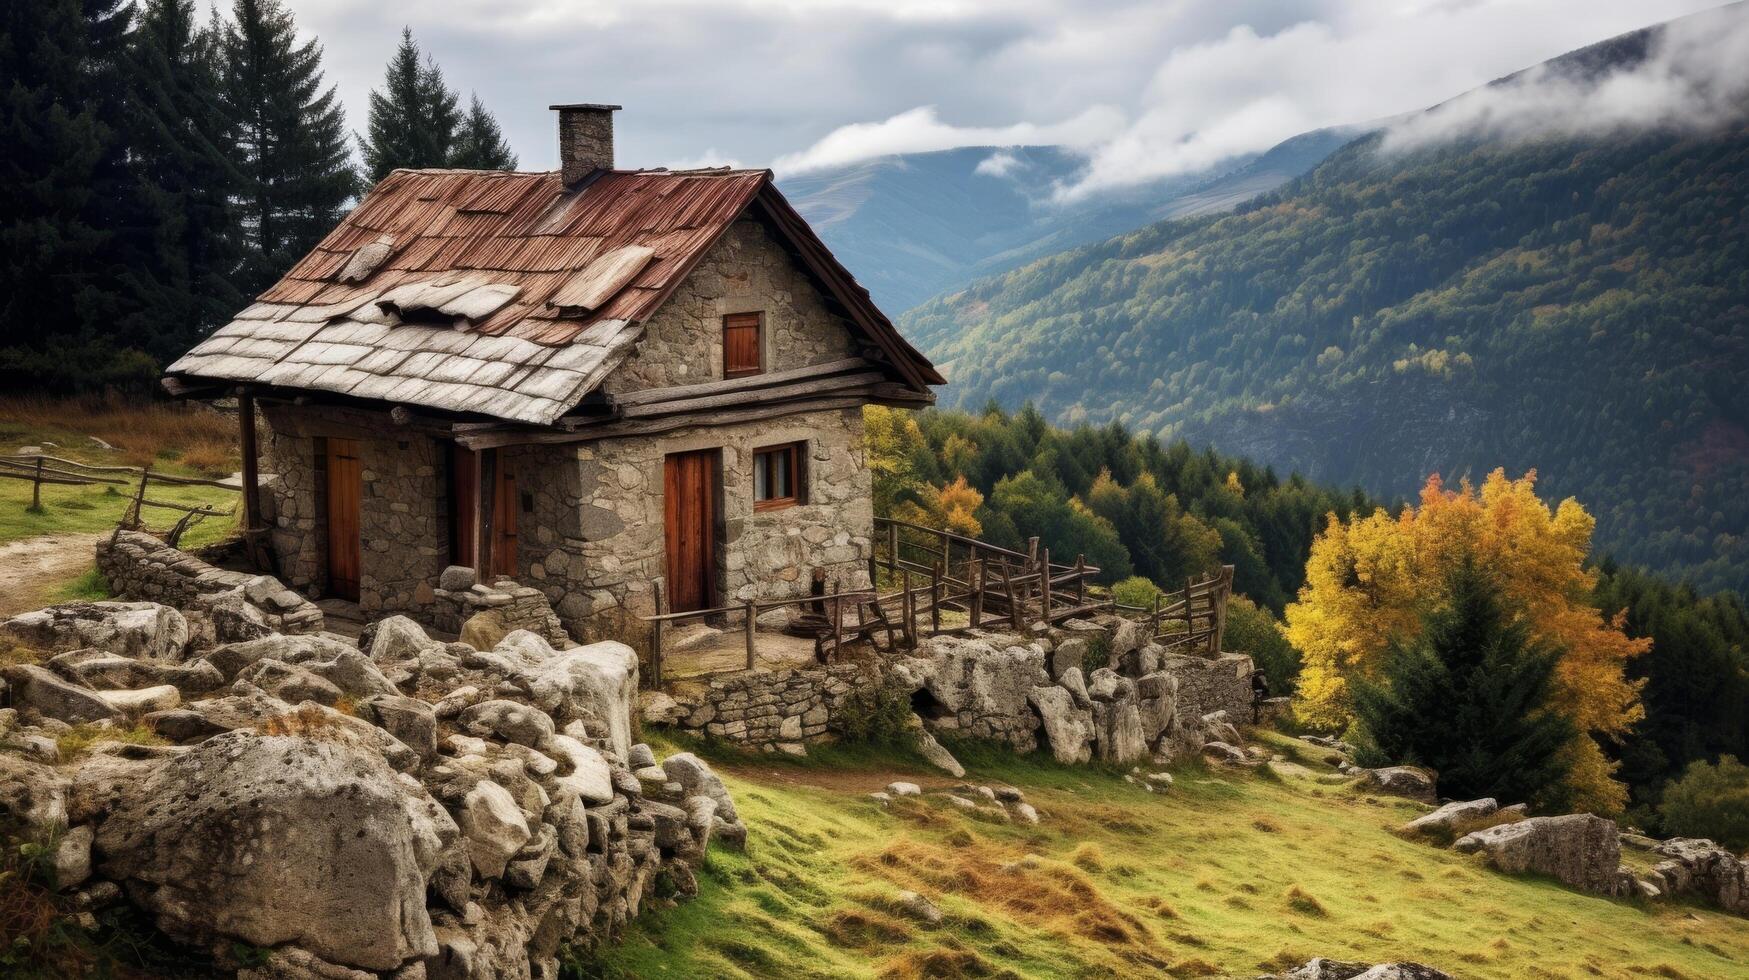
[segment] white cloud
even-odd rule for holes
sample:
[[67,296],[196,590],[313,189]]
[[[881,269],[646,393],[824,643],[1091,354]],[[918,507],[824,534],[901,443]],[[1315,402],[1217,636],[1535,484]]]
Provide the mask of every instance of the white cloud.
[[1022,161],[1013,153],[1005,149],[996,151],[978,163],[974,170],[974,174],[1001,178],[1005,178],[1022,166]]
[[1743,119],[1749,108],[1749,15],[1740,9],[1700,14],[1678,22],[1659,35],[1641,64],[1590,76],[1534,68],[1497,85],[1488,86],[1401,121],[1387,130],[1382,146],[1387,151],[1411,149],[1435,141],[1471,136],[1512,139],[1528,135],[1604,133],[1627,129],[1699,129]]
[[772,166],[780,172],[797,173],[898,153],[924,152],[968,146],[1063,145],[1084,147],[1113,137],[1124,125],[1123,113],[1110,106],[1092,106],[1066,120],[1049,124],[1019,123],[1003,126],[959,126],[941,121],[935,106],[920,106],[875,123],[856,123],[840,127],[801,152],[782,156]]
[[1312,127],[1367,121],[1425,107],[1512,71],[1613,34],[1714,5],[1718,0],[430,0],[416,5],[346,0],[288,0],[303,31],[322,40],[329,81],[338,85],[352,130],[365,130],[367,101],[405,23],[461,92],[475,91],[498,116],[526,168],[552,167],[556,161],[555,123],[545,105],[565,101],[621,102],[615,143],[626,166],[728,160],[806,168],[899,151],[1013,143],[1068,142],[1086,147],[1093,165],[1070,195],[1195,169],[1225,156],[1257,150]]
[[1322,19],[1309,19],[1266,35],[1242,23],[1215,40],[1180,47],[1166,55],[1147,86],[1144,110],[1123,134],[1096,150],[1086,176],[1058,196],[1073,197],[1138,181],[1199,170],[1236,154],[1263,150],[1284,139],[1312,129],[1377,120],[1422,108],[1563,52],[1694,8],[1697,4],[1652,5],[1621,0],[1544,0],[1537,2],[1449,3],[1391,8],[1332,7]]

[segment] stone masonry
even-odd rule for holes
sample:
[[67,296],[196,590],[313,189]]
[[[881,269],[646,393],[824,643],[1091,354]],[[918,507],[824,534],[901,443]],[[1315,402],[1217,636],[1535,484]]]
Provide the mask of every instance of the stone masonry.
[[[293,634],[316,632],[325,628],[322,610],[271,576],[220,569],[196,556],[173,548],[145,532],[122,530],[97,544],[96,563],[114,595],[122,598],[157,602],[186,610],[210,626],[219,619],[221,630],[235,630],[245,621],[265,631]],[[219,639],[242,639],[246,637],[235,635]]]
[[850,696],[881,683],[880,676],[855,663],[819,668],[743,672],[711,678],[706,691],[695,697],[681,697],[669,711],[671,720],[684,730],[764,749],[793,751],[804,743],[822,741],[832,734]]
[[[859,409],[819,411],[727,426],[697,426],[655,435],[555,446],[518,446],[501,450],[499,465],[516,476],[518,538],[515,580],[540,591],[571,635],[583,641],[613,637],[643,646],[648,629],[639,617],[655,612],[655,585],[665,582],[664,459],[670,452],[720,451],[717,593],[724,602],[805,596],[816,568],[848,588],[867,587],[866,564],[872,545],[872,479],[867,469]],[[359,606],[367,614],[403,612],[444,629],[438,581],[449,559],[448,444],[416,430],[316,406],[264,403],[266,469],[276,475],[264,484],[281,578],[310,597],[326,592],[325,475],[319,468],[325,439],[355,439],[361,456],[364,487],[360,508],[362,559]],[[649,322],[637,349],[602,385],[609,394],[704,381],[722,377],[722,315],[756,310],[764,314],[764,368],[777,371],[843,359],[860,350],[848,325],[828,311],[818,291],[758,222],[744,219],[731,227]],[[804,444],[806,501],[785,509],[754,512],[752,497],[754,451],[790,443]]]

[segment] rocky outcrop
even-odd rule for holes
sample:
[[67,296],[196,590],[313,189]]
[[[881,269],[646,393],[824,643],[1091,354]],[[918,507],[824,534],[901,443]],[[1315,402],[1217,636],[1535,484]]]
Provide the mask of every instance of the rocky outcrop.
[[[236,945],[259,948],[261,960],[238,973],[251,978],[521,978],[558,975],[560,946],[585,948],[610,938],[655,895],[684,897],[697,891],[694,870],[713,838],[739,847],[747,835],[725,786],[703,761],[684,753],[659,764],[649,747],[632,741],[636,656],[616,643],[557,650],[534,633],[514,632],[490,651],[456,650],[403,619],[372,625],[363,650],[334,635],[265,635],[209,648],[180,663],[156,657],[166,649],[140,642],[149,632],[61,624],[116,622],[119,617],[82,613],[48,618],[58,633],[112,643],[114,648],[72,651],[43,666],[12,667],[0,694],[18,705],[0,711],[0,816],[40,839],[53,881],[136,903],[167,936],[225,954]],[[165,745],[104,742],[102,730],[140,712]],[[71,718],[98,732],[89,752],[62,762],[53,737]]]
[[1551,876],[1573,887],[1601,894],[1625,894],[1624,877],[1619,871],[1620,845],[1616,822],[1589,813],[1547,817],[1533,817],[1480,830],[1460,838],[1452,847],[1462,853],[1483,853],[1492,866],[1509,873],[1533,873]]
[[420,787],[401,782],[379,754],[338,730],[313,736],[278,736],[236,731],[213,737],[185,754],[169,758],[104,808],[96,838],[103,876],[124,883],[167,934],[205,946],[219,936],[261,946],[297,945],[329,961],[375,970],[395,970],[406,961],[435,955],[438,948],[425,902],[426,881],[457,836],[456,824]]
[[1650,876],[1665,896],[1692,895],[1725,911],[1749,916],[1749,863],[1708,839],[1676,838],[1655,844],[1654,853],[1667,859],[1658,863]]
[[1454,980],[1451,976],[1439,970],[1417,963],[1400,962],[1371,965],[1362,963],[1316,958],[1286,973],[1261,976],[1258,980]]
[[922,649],[926,655],[906,660],[904,666],[933,702],[924,719],[940,729],[956,731],[970,736],[1004,742],[1022,753],[1037,749],[1039,720],[1028,701],[1033,688],[1050,683],[1043,648],[1035,644],[995,642],[991,639],[937,635],[923,642]]
[[124,657],[179,661],[190,638],[187,620],[177,609],[154,602],[97,601],[64,604],[24,613],[0,623],[0,635],[8,636],[23,645],[44,651],[59,652],[91,648]]

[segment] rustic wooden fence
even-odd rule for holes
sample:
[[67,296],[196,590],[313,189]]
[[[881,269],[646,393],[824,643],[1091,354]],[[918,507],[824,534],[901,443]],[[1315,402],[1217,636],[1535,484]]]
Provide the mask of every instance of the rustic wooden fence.
[[151,485],[212,487],[240,493],[241,487],[221,481],[156,473],[150,467],[100,466],[42,454],[0,456],[0,477],[32,481],[32,511],[41,510],[41,487],[47,485],[135,487],[117,527],[125,529],[149,529],[143,515],[145,508],[156,508],[181,514],[172,526],[162,533],[167,543],[174,547],[187,529],[206,517],[232,516],[236,510],[236,502],[228,509],[153,499],[147,495]]
[[1213,656],[1220,653],[1226,619],[1226,609],[1232,594],[1234,566],[1225,565],[1199,579],[1189,579],[1184,590],[1156,595],[1152,607],[1139,607],[1112,602],[1110,608],[1133,617],[1147,617],[1150,636],[1169,650]]
[[844,644],[863,639],[890,652],[917,647],[920,636],[1001,627],[1017,631],[1097,612],[1114,612],[1146,622],[1148,634],[1170,651],[1214,656],[1220,652],[1235,567],[1228,565],[1188,582],[1183,590],[1158,595],[1150,607],[1131,606],[1089,593],[1089,586],[1101,570],[1078,555],[1073,564],[1055,563],[1034,537],[1022,553],[945,530],[893,519],[875,518],[868,573],[874,589],[850,590],[816,572],[809,596],[677,612],[664,611],[661,583],[654,584],[656,615],[642,617],[651,627],[651,659],[645,682],[658,688],[664,680],[664,630],[688,621],[738,623],[746,649],[745,665],[687,676],[697,678],[757,667],[757,617],[766,610],[794,606],[803,609],[795,628],[815,636],[816,657],[823,662],[837,661]]

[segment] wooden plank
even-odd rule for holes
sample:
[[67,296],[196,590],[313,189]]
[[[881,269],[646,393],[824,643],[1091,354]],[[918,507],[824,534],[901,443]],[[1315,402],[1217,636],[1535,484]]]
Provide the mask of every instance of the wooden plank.
[[871,386],[881,381],[884,376],[878,371],[801,382],[775,387],[692,398],[667,400],[626,407],[622,410],[621,418],[634,419],[686,412],[695,412],[758,403],[767,403],[781,399],[816,396],[864,386]]
[[879,367],[863,358],[852,357],[819,364],[742,378],[721,380],[631,392],[607,396],[610,404],[625,407],[663,401],[762,389],[792,382],[828,377],[858,370],[872,370]]
[[455,440],[470,448],[481,449],[515,445],[557,445],[631,436],[652,435],[697,425],[726,425],[741,422],[762,420],[809,412],[861,407],[872,400],[865,397],[839,397],[791,402],[773,406],[758,406],[713,414],[703,419],[692,416],[673,416],[650,419],[630,420],[594,426],[575,432],[542,431],[509,433],[458,434]]

